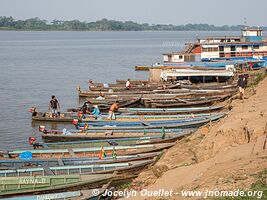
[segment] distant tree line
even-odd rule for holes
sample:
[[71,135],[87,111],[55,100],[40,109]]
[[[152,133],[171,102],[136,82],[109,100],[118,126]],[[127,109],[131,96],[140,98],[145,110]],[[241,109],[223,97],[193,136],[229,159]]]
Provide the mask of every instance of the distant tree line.
[[[228,25],[218,26],[206,24],[196,24],[176,25],[168,24],[170,25],[162,24],[154,24],[142,23],[142,24],[130,21],[126,21],[124,22],[120,21],[103,19],[98,21],[92,22],[82,22],[78,20],[64,21],[58,20],[54,20],[51,22],[37,18],[32,18],[24,20],[16,20],[12,17],[0,16],[0,30],[48,30],[79,31],[192,31],[196,30],[201,31],[238,31],[244,27],[243,25],[239,25],[229,26]],[[265,30],[267,30],[267,27],[261,27]]]

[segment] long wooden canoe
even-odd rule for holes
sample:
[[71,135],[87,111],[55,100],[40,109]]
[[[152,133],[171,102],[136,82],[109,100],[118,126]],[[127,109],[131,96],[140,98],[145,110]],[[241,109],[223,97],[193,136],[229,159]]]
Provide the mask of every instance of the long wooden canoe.
[[31,176],[9,177],[0,177],[0,196],[15,195],[22,194],[39,193],[52,192],[68,190],[79,187],[86,186],[87,189],[100,187],[114,178],[113,174],[99,174],[95,175],[69,175],[47,176]]
[[[8,198],[0,198],[3,200],[47,200],[47,199],[51,200],[66,199],[70,199],[75,200],[79,197],[83,197],[81,196],[83,195],[81,191],[71,191],[73,192],[69,192],[53,193],[46,194],[34,195],[16,195],[12,197]],[[88,191],[89,193],[89,190]]]
[[189,107],[171,108],[121,108],[120,107],[119,112],[128,114],[139,115],[155,115],[153,114],[162,115],[173,115],[191,113],[195,114],[198,113],[208,113],[213,111],[217,111],[224,108],[226,106],[224,105],[220,105],[218,106],[212,106],[194,107]]
[[146,153],[133,155],[127,155],[121,156],[119,155],[115,157],[111,156],[107,156],[101,159],[100,160],[99,156],[94,157],[76,158],[67,158],[55,159],[51,158],[45,159],[38,159],[22,160],[14,159],[0,160],[0,168],[1,170],[14,169],[22,168],[35,167],[47,167],[66,166],[70,166],[83,165],[88,164],[86,165],[99,164],[106,164],[119,163],[144,160],[151,159],[152,159],[161,155],[161,152],[154,152],[150,153]]
[[0,177],[12,177],[29,176],[33,176],[56,175],[73,175],[77,174],[81,175],[94,174],[107,174],[112,173],[116,171],[118,173],[116,174],[130,173],[130,171],[132,175],[135,175],[139,173],[141,169],[142,169],[146,166],[153,163],[155,161],[151,159],[151,160],[132,161],[130,162],[121,163],[101,164],[90,164],[78,165],[66,166],[44,167],[31,167],[14,169],[0,170]]
[[111,122],[113,126],[113,122],[141,122],[145,121],[149,122],[150,121],[177,120],[181,120],[189,118],[196,118],[209,117],[213,115],[217,115],[219,113],[200,113],[198,114],[190,114],[170,115],[129,115],[123,114],[125,115],[117,115],[115,119],[109,120],[108,121],[107,116],[104,116],[100,119],[93,119],[92,117],[88,118],[84,118],[80,120],[84,123],[103,123],[107,125]]
[[[180,120],[171,120],[160,122],[158,121],[153,124],[153,125],[150,123],[142,123],[141,125],[137,126],[107,126],[91,127],[87,127],[87,130],[135,130],[151,129],[159,129],[163,128],[167,129],[176,128],[174,129],[181,128],[191,128],[198,127],[211,121],[214,121],[219,119],[225,116],[225,113],[221,113],[221,114],[210,116],[212,117],[207,118],[187,119],[182,121]],[[81,128],[82,129],[84,129],[83,125]]]
[[38,145],[34,145],[34,147],[41,148],[56,148],[81,147],[93,147],[112,146],[133,145],[146,144],[167,143],[174,142],[179,139],[191,133],[190,131],[185,131],[179,134],[163,134],[165,135],[160,134],[153,136],[145,136],[137,138],[124,138],[112,139],[92,140],[73,141],[69,142],[49,142],[51,143],[44,142],[40,142],[36,144]]
[[231,96],[221,96],[223,97],[211,98],[206,99],[200,100],[202,99],[193,100],[189,100],[177,99],[177,101],[150,101],[150,102],[145,104],[146,106],[154,108],[165,108],[176,107],[180,107],[204,105],[212,105],[217,102],[221,102],[225,100]]
[[[68,192],[52,193],[48,193],[36,195],[16,195],[12,197],[8,198],[0,198],[3,200],[57,200],[62,199],[81,200],[89,200],[106,199],[106,200],[111,198],[113,196],[109,196],[105,197],[104,194],[107,191],[112,191],[116,188],[113,187],[109,188],[105,186],[109,184],[104,184],[102,188],[97,188],[86,190],[80,190]],[[95,193],[96,189],[97,190],[99,194],[97,196]]]
[[[197,129],[191,128],[189,129],[159,129],[153,130],[155,129],[133,130],[111,130],[107,131],[97,130],[88,130],[84,132],[83,131],[77,132],[73,131],[66,134],[61,133],[63,132],[57,131],[47,131],[41,135],[43,140],[47,142],[64,141],[76,141],[85,140],[85,142],[89,140],[104,140],[109,142],[107,143],[113,144],[113,140],[121,141],[118,143],[123,143],[123,141],[131,145],[131,143],[139,143],[147,142],[147,144],[154,143],[160,139],[161,143],[173,141],[174,137],[176,140],[185,135],[190,134]],[[165,132],[165,136],[162,140],[163,130]]]
[[[149,97],[149,95],[153,95],[158,94],[162,95],[165,94],[174,94],[179,95],[189,93],[197,95],[198,94],[209,96],[212,94],[212,95],[216,95],[222,94],[220,95],[227,94],[233,94],[237,92],[237,88],[214,89],[191,89],[184,88],[180,89],[164,89],[148,91],[139,90],[133,91],[130,90],[114,92],[103,92],[106,98],[118,96],[116,97],[122,97],[122,95],[125,99],[127,96],[132,97],[135,95],[139,96],[142,95],[145,97]],[[79,96],[81,97],[96,98],[99,96],[99,92],[93,91],[79,91]]]
[[222,113],[218,113],[214,114],[210,113],[211,114],[204,115],[204,113],[202,117],[196,117],[196,118],[193,116],[186,118],[166,120],[155,120],[147,121],[141,120],[132,122],[126,121],[111,121],[113,120],[105,121],[95,121],[91,122],[91,121],[79,123],[75,126],[79,129],[100,129],[98,128],[107,129],[115,129],[127,127],[125,129],[129,127],[136,127],[134,128],[140,127],[142,128],[147,127],[164,127],[170,125],[176,124],[177,125],[176,129],[177,128],[181,125],[182,126],[189,123],[192,125],[197,124],[202,121],[208,119],[213,120],[214,117],[216,119],[222,117],[226,114]]
[[153,144],[129,146],[108,146],[106,147],[76,148],[54,149],[31,149],[8,151],[4,151],[0,152],[0,157],[1,159],[8,158],[18,158],[22,153],[26,152],[31,154],[33,158],[61,158],[82,157],[94,157],[99,156],[101,151],[102,151],[102,148],[104,149],[106,155],[111,156],[112,156],[113,152],[116,151],[117,155],[130,155],[146,153],[153,152],[161,151],[162,150],[170,147],[174,145],[176,143],[164,143],[162,144]]

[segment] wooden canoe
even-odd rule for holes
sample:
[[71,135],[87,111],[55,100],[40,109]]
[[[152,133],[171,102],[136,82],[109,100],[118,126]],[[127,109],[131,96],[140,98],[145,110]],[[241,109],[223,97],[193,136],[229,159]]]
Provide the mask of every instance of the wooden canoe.
[[129,146],[130,145],[149,144],[164,143],[174,142],[179,139],[190,133],[192,133],[188,131],[183,132],[185,133],[177,134],[166,134],[163,136],[162,134],[154,136],[145,136],[138,138],[127,138],[113,139],[93,140],[82,141],[62,142],[52,142],[48,143],[46,142],[36,143],[38,144],[33,146],[36,148],[47,148],[58,148],[79,147],[94,147],[111,146],[115,146],[119,145],[120,146],[125,145]]
[[[178,120],[158,121],[154,122],[153,124],[146,122],[147,123],[144,122],[138,126],[100,126],[90,127],[90,126],[85,130],[135,130],[151,129],[159,129],[163,128],[167,129],[176,128],[174,129],[181,128],[189,128],[198,127],[211,121],[214,121],[219,119],[225,116],[225,113],[220,113],[222,114],[215,115],[211,115],[211,117],[205,118],[199,118],[193,119],[195,118],[190,119]],[[84,122],[83,126],[79,127],[78,125],[78,128],[83,129],[85,124]]]
[[128,114],[137,115],[155,115],[153,114],[162,115],[174,115],[190,113],[196,114],[197,113],[207,113],[220,110],[224,108],[226,106],[222,105],[220,106],[213,106],[195,107],[189,107],[171,108],[121,108],[120,107],[119,112]]
[[[169,89],[159,90],[145,91],[139,90],[133,91],[129,90],[121,92],[103,92],[105,96],[105,98],[113,98],[116,96],[119,98],[123,98],[143,95],[145,97],[149,97],[151,94],[152,96],[157,94],[164,95],[168,94],[185,95],[191,94],[194,95],[204,95],[208,96],[222,94],[232,94],[236,93],[237,89],[233,88],[221,90],[215,90],[209,89],[211,90],[192,89],[188,89],[184,88],[186,89]],[[81,97],[96,98],[99,96],[99,92],[91,91],[79,91],[79,96]]]
[[132,155],[116,156],[116,158],[115,158],[111,156],[107,156],[101,159],[100,160],[99,156],[94,157],[78,158],[67,158],[55,159],[51,158],[45,159],[38,159],[22,160],[14,159],[0,160],[0,168],[1,170],[14,169],[22,168],[35,167],[41,167],[39,166],[46,167],[67,166],[79,165],[83,165],[88,164],[86,165],[99,164],[106,164],[119,163],[144,160],[151,159],[152,159],[161,155],[161,152],[151,152],[153,153],[148,153]]
[[201,100],[202,99],[196,100],[187,100],[179,99],[175,102],[176,101],[150,101],[150,102],[146,104],[146,106],[154,108],[166,108],[179,107],[183,107],[190,106],[188,107],[195,106],[201,106],[206,105],[210,106],[217,102],[221,102],[230,97],[228,96],[222,96],[224,97],[219,97],[209,98]]
[[114,178],[113,174],[99,174],[95,175],[69,175],[47,176],[31,176],[9,177],[0,177],[0,196],[16,195],[23,194],[29,194],[33,193],[35,194],[70,190],[74,188],[85,187],[89,189],[94,188],[100,187]]
[[[131,80],[133,79],[130,80],[131,84],[139,85],[143,85],[148,84],[148,80]],[[118,80],[120,79],[116,80],[116,83],[119,84],[124,84],[125,85],[127,80]]]
[[59,131],[48,131],[42,134],[42,139],[46,142],[70,141],[76,141],[85,140],[85,144],[87,140],[108,140],[112,145],[113,140],[125,141],[130,144],[135,141],[136,145],[138,142],[142,143],[151,144],[155,143],[160,140],[162,143],[167,142],[174,141],[174,139],[179,139],[179,137],[182,137],[195,131],[192,127],[191,129],[163,129],[165,133],[165,138],[161,140],[162,136],[162,129],[154,130],[147,129],[143,130],[113,130],[107,131],[97,130],[93,131],[89,130],[85,132],[79,131],[81,132],[77,132],[72,131],[71,133],[67,134],[63,134]]
[[141,169],[142,169],[146,166],[151,164],[155,161],[151,159],[147,160],[135,161],[121,163],[101,164],[90,164],[65,166],[45,167],[31,167],[14,169],[0,170],[0,177],[9,177],[32,176],[36,176],[53,175],[51,176],[58,175],[73,175],[77,174],[81,175],[96,174],[107,174],[114,173],[116,170],[117,174],[119,174],[130,173],[130,171],[132,175],[135,175],[139,173]]
[[110,125],[109,123],[114,126],[113,122],[130,122],[128,123],[135,122],[141,122],[145,121],[150,122],[150,121],[177,120],[181,120],[189,118],[198,118],[209,117],[213,115],[217,115],[219,113],[200,113],[198,114],[190,114],[170,115],[125,115],[120,115],[116,116],[116,119],[108,120],[106,116],[103,116],[102,119],[96,119],[98,120],[91,118],[85,118],[81,119],[81,122],[86,123],[99,123],[99,124],[103,123],[106,125]]
[[44,114],[46,113],[38,112],[36,116],[32,116],[32,120],[34,121],[38,121],[55,122],[70,122],[74,119],[78,119],[77,114],[78,113],[70,113],[69,115],[65,114],[68,112],[60,114],[61,115],[57,117],[53,117],[49,115]]
[[70,122],[74,119],[77,119],[78,117],[77,112],[60,112],[57,117],[52,117],[52,113],[50,112],[38,112],[36,107],[34,105],[33,107],[29,109],[29,111],[32,115],[32,121],[39,121],[56,122]]
[[[177,126],[180,124],[191,122],[192,123],[200,121],[209,118],[219,116],[223,113],[210,113],[208,114],[202,114],[188,115],[184,115],[184,117],[177,118],[173,118],[171,114],[169,118],[162,119],[161,115],[158,116],[158,120],[156,120],[152,118],[148,118],[148,120],[145,120],[141,118],[136,118],[139,120],[135,121],[125,121],[101,120],[90,121],[82,122],[77,124],[76,127],[81,130],[89,128],[97,128],[101,127],[105,128],[105,127],[109,128],[116,127],[114,128],[125,127],[141,127],[148,126],[146,127],[153,126],[160,126],[164,127],[165,125],[172,124],[177,124]],[[87,128],[84,127],[87,126]]]
[[[102,149],[101,147],[94,147],[88,148],[90,147],[86,148],[76,148],[54,149],[27,149],[23,150],[5,151],[0,152],[0,157],[1,159],[10,158],[17,158],[24,152],[26,152],[31,153],[33,158],[60,158],[83,157],[94,157],[99,156]],[[105,152],[107,156],[112,156],[113,151],[116,151],[117,155],[130,155],[146,153],[153,152],[161,151],[162,150],[170,147],[174,145],[176,143],[165,143],[161,144],[149,144],[145,145],[125,146],[111,146],[103,147]]]
[[105,87],[98,86],[92,87],[90,87],[90,91],[99,91],[103,92],[111,91],[116,92],[131,91],[140,91],[138,90],[146,91],[150,91],[160,89],[169,89],[178,88],[181,86],[179,85],[172,84],[168,83],[164,83],[166,84],[156,84],[138,85],[134,85],[132,84],[130,89],[128,89],[124,86],[126,85],[121,85]]
[[[69,199],[76,200],[77,198],[82,196],[82,192],[80,191],[73,191],[71,192],[50,193],[46,194],[32,195],[16,195],[12,197],[8,198],[0,198],[3,200],[39,200],[43,199],[43,200],[47,199],[52,200],[65,199]],[[89,193],[89,190],[88,191]]]
[[[107,197],[105,197],[104,194],[107,191],[112,191],[116,188],[113,187],[109,188],[109,184],[104,184],[103,187],[86,190],[81,190],[66,192],[54,193],[51,191],[52,193],[39,194],[35,195],[16,195],[12,197],[8,198],[0,198],[3,200],[55,200],[62,199],[81,200],[95,200],[104,198],[109,199],[113,196]],[[95,194],[95,190],[97,190],[99,194],[97,195]]]

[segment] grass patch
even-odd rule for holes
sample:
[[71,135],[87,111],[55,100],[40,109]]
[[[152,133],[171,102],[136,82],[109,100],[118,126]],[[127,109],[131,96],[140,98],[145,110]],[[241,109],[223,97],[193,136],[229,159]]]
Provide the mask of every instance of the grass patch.
[[[264,170],[254,175],[257,179],[257,181],[250,186],[250,190],[249,192],[247,191],[244,193],[246,194],[245,196],[231,197],[222,197],[214,198],[214,200],[250,200],[267,199],[267,169]],[[252,193],[256,194],[252,196],[251,193]]]
[[262,71],[255,74],[253,79],[251,80],[248,86],[249,87],[254,87],[258,85],[260,81],[261,82],[266,76],[266,70],[260,70]]

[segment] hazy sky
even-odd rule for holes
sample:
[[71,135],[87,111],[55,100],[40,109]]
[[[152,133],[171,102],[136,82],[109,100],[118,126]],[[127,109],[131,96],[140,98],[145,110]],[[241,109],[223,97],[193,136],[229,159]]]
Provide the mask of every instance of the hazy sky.
[[0,16],[12,16],[17,19],[23,19],[37,17],[51,21],[54,19],[67,20],[77,19],[83,21],[95,21],[103,18],[126,21],[127,20],[131,20],[136,22],[151,23],[175,24],[175,25],[191,23],[206,23],[218,25],[229,25],[244,24],[244,19],[246,16],[248,25],[267,26],[267,14],[266,10],[267,6],[267,0],[255,0],[251,1],[245,0],[176,0],[0,0]]

